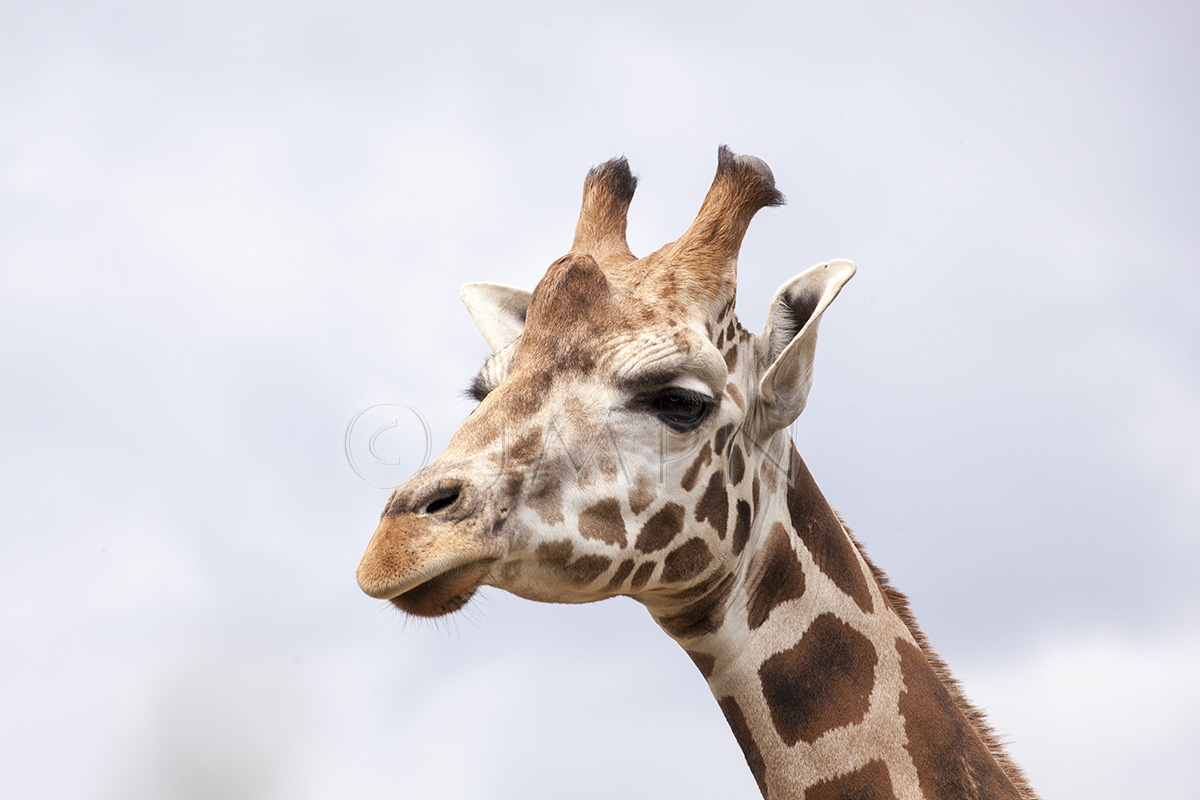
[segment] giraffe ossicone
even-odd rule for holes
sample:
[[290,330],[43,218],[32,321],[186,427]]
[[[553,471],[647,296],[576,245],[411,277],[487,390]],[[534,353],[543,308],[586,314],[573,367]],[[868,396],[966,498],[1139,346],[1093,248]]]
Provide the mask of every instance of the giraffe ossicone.
[[783,285],[771,301],[763,335],[748,334],[734,315],[738,250],[755,212],[784,201],[765,162],[720,148],[716,176],[694,222],[679,239],[644,257],[635,257],[625,241],[626,216],[637,182],[623,157],[589,171],[571,252],[552,264],[533,292],[497,284],[467,284],[461,296],[493,353],[471,385],[479,405],[453,436],[444,454],[392,493],[357,571],[361,589],[414,615],[439,616],[459,610],[483,584],[541,601],[576,604],[624,594],[643,603],[657,623],[688,652],[715,695],[765,798],[1034,798],[1033,792],[922,636],[903,596],[891,588],[826,501],[791,443],[788,427],[803,411],[811,386],[819,320],[856,269],[849,260],[824,261]]

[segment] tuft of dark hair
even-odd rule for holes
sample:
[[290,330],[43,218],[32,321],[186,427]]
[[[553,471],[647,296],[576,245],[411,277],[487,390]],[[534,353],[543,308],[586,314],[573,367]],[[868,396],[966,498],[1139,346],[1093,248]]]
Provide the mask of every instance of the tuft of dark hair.
[[627,203],[632,199],[639,180],[632,173],[627,160],[624,156],[619,156],[593,167],[589,170],[588,181],[605,185],[614,196]]

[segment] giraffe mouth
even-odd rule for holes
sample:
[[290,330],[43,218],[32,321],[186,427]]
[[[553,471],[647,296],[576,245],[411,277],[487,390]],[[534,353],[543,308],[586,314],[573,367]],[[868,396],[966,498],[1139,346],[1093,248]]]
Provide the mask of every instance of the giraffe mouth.
[[453,613],[467,604],[484,580],[495,558],[489,558],[459,565],[437,574],[397,596],[390,599],[391,603],[408,614],[425,617],[438,617]]

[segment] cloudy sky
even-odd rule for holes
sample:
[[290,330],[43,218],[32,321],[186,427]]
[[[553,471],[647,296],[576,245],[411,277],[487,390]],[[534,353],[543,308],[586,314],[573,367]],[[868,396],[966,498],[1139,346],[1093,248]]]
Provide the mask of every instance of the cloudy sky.
[[[462,615],[434,624],[409,621],[356,589],[353,572],[388,492],[421,462],[427,437],[436,456],[471,406],[460,394],[487,352],[457,298],[462,282],[486,280],[529,286],[569,245],[587,167],[623,153],[642,179],[630,216],[630,245],[641,256],[683,232],[712,178],[719,143],[766,159],[790,203],[757,216],[741,255],[740,317],[758,330],[773,289],[803,268],[835,256],[855,259],[860,271],[825,317],[814,392],[795,433],[820,485],[914,605],[926,631],[1048,798],[1182,797],[1194,791],[1194,755],[1200,744],[1200,605],[1193,590],[1200,549],[1200,124],[1199,7],[1183,3],[868,4],[854,3],[440,3],[8,3],[0,14],[0,500],[0,793],[7,797],[326,798],[371,793],[403,798],[754,797],[755,785],[708,689],[688,659],[631,600],[554,608],[486,590]],[[373,457],[351,422],[394,419]]]

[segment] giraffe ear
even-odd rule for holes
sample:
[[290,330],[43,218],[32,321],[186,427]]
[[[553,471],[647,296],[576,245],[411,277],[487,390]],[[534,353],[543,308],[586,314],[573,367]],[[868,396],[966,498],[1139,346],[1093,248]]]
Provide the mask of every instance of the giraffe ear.
[[856,271],[855,264],[846,260],[834,260],[814,266],[782,286],[772,300],[762,340],[769,349],[767,359],[770,365],[760,382],[759,414],[764,433],[781,429],[791,424],[803,412],[811,386],[819,320],[823,313]]
[[493,352],[497,352],[512,342],[522,334],[532,293],[528,290],[500,284],[476,282],[464,285],[461,290],[461,298],[487,343]]

